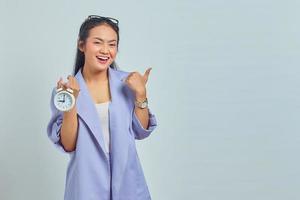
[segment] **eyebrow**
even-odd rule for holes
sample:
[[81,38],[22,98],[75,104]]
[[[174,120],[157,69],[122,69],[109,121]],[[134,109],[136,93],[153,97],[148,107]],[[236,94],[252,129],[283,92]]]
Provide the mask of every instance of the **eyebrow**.
[[[95,39],[99,40],[103,42],[104,40],[98,37],[94,37],[93,39]],[[116,42],[116,40],[114,38],[113,40],[109,40],[108,42]]]

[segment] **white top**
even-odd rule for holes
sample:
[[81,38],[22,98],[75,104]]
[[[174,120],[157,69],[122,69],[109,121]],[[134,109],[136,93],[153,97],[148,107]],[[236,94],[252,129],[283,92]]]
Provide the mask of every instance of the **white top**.
[[96,104],[95,105],[99,116],[102,129],[105,144],[106,152],[107,153],[109,153],[110,140],[109,123],[109,113],[108,111],[109,103],[111,101],[107,101],[107,102]]

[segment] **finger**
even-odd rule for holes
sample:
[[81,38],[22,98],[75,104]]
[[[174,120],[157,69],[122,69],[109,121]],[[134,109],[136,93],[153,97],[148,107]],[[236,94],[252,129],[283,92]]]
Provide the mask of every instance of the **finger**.
[[61,83],[62,87],[65,89],[67,89],[69,87],[67,82],[65,83]]
[[148,68],[145,72],[143,76],[145,81],[146,82],[147,82],[150,72],[152,69],[152,67]]
[[74,91],[80,91],[79,87],[79,83],[78,85],[76,78],[73,76],[68,76],[68,81],[69,79],[67,86]]
[[68,79],[67,86],[71,88],[74,87],[73,84],[74,86],[73,82],[73,78],[70,74],[67,78]]
[[62,87],[62,78],[61,76],[57,83],[57,89]]
[[60,85],[59,83],[60,81],[61,80],[57,81],[56,88],[58,89]]
[[65,85],[69,87],[70,87],[71,77],[72,79],[71,75],[68,75],[67,77],[67,81]]
[[72,80],[76,77],[71,76],[73,75],[68,75],[67,78],[68,80]]
[[130,72],[128,76],[126,77],[128,78],[134,75],[136,72]]
[[80,89],[78,83],[77,85],[77,81],[75,77],[73,76],[68,76],[68,81],[69,79],[68,84],[68,88],[70,88],[73,92],[73,93],[75,96],[76,97],[78,96]]
[[123,82],[127,82],[130,77],[134,74],[134,72],[130,72],[127,76],[128,77],[124,77],[123,80],[122,78]]
[[76,79],[74,76],[70,75],[67,77],[68,81],[68,86],[72,88],[73,89],[77,88]]

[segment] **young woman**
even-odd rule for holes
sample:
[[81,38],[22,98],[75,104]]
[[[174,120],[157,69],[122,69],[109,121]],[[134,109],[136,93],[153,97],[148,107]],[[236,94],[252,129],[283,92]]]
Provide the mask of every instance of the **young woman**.
[[[146,85],[151,68],[147,69],[143,75],[137,72],[128,73],[117,69],[114,61],[118,52],[119,36],[118,20],[111,18],[92,15],[87,18],[80,27],[77,52],[74,72],[74,76],[68,76],[67,84],[60,79],[52,92],[51,105],[52,116],[47,127],[47,134],[51,141],[62,151],[70,155],[70,159],[67,170],[64,200],[147,200],[151,198],[136,149],[135,140],[147,138],[157,125],[155,117],[147,106],[147,100]],[[70,111],[64,112],[57,110],[53,103],[57,88],[72,89],[76,100],[76,104]]]

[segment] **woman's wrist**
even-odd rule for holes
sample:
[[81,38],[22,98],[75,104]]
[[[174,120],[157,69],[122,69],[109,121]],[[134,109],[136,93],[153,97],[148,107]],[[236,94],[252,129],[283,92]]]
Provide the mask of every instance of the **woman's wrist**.
[[147,97],[146,92],[142,92],[144,93],[136,93],[135,98],[135,100],[140,102],[144,101]]

